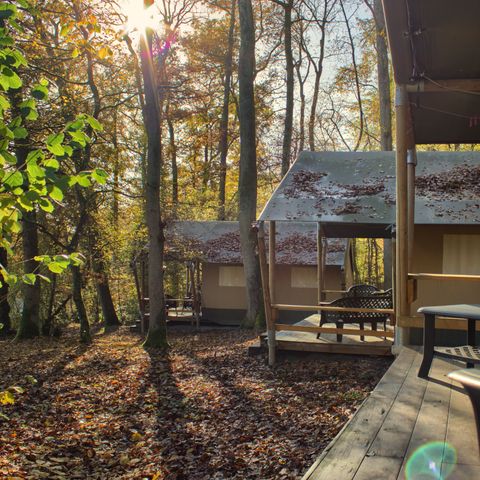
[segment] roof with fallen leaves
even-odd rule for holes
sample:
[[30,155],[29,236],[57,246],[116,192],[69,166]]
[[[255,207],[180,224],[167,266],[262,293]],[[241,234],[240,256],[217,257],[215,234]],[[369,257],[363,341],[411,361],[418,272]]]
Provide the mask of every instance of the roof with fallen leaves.
[[[391,225],[395,223],[395,152],[302,152],[290,169],[267,203],[259,219],[264,220],[334,223],[341,224],[364,224]],[[415,222],[419,224],[458,224],[467,225],[480,223],[480,152],[417,152]]]
[[[241,264],[241,253],[239,227],[238,222],[224,221],[178,221],[173,223],[167,228],[166,237],[167,252],[183,252],[183,258],[197,257],[206,262],[220,264]],[[317,265],[317,227],[314,223],[283,222],[277,224],[276,241],[276,260],[278,264],[291,265]],[[343,266],[347,239],[327,239],[326,265]],[[268,247],[268,224],[267,226],[267,249]]]

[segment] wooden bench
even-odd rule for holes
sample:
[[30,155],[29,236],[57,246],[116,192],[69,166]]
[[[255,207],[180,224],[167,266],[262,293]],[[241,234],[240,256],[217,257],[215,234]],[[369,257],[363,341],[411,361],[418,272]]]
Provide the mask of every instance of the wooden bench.
[[480,371],[473,369],[467,369],[451,372],[448,376],[449,378],[462,384],[467,393],[468,394],[472,404],[476,425],[479,450],[480,452]]
[[[366,322],[372,324],[372,330],[377,330],[377,323],[382,323],[386,332],[386,323],[389,317],[387,314],[374,312],[349,312],[321,311],[320,320],[320,327],[327,323],[335,323],[337,328],[343,328],[345,323],[350,323],[359,324],[362,331]],[[321,304],[325,306],[347,308],[378,309],[389,309],[393,308],[393,299],[391,290],[385,291],[366,296],[349,296],[338,299],[328,304]],[[337,334],[337,341],[342,342],[342,334]],[[316,339],[320,338],[320,332]],[[363,334],[360,339],[364,340]]]

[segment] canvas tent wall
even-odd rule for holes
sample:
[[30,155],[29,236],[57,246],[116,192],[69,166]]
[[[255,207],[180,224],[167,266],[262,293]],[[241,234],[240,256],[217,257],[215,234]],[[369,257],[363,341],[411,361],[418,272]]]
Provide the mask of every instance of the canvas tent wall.
[[[302,152],[268,202],[260,217],[260,221],[305,221],[322,224],[324,235],[338,237],[390,237],[395,221],[395,152]],[[411,271],[419,273],[426,271],[434,273],[452,272],[463,273],[465,268],[480,274],[480,202],[478,198],[480,190],[480,152],[418,152],[417,185],[415,200],[415,239],[412,258]],[[407,321],[409,326],[420,326],[420,319],[414,315],[418,307],[427,304],[478,302],[478,284],[462,282],[454,286],[439,281],[419,284],[417,299],[412,303]]]
[[[238,324],[244,317],[246,305],[245,283],[242,265],[238,222],[194,221],[180,221],[172,224],[167,231],[167,245],[171,248],[185,248],[200,259],[202,263],[201,295],[202,299],[202,318],[221,324]],[[307,304],[316,299],[317,292],[316,275],[316,228],[313,224],[293,222],[281,226],[276,233],[277,246],[276,251],[278,266],[276,272],[277,280],[281,288],[280,293],[291,302],[298,305]],[[332,299],[339,296],[339,292],[345,288],[344,280],[345,274],[343,267],[347,240],[332,239],[329,243],[326,255],[326,279],[325,288],[330,291],[328,298]],[[303,317],[306,312],[282,312],[282,321],[293,322]]]

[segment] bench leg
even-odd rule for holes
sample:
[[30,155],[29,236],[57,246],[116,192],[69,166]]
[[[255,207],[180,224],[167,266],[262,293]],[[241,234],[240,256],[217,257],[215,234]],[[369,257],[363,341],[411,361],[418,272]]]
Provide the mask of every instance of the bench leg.
[[[343,321],[339,321],[335,323],[337,328],[342,328],[342,330],[344,326]],[[341,343],[343,338],[343,334],[337,334],[337,342]]]
[[423,344],[424,348],[422,364],[421,365],[418,373],[418,377],[427,379],[430,369],[434,354],[435,328],[435,315],[429,314],[425,314],[424,319],[424,339]]
[[[364,330],[364,328],[365,324],[363,322],[359,322],[360,329],[363,330]],[[361,341],[364,341],[365,337],[364,335],[361,335],[360,338]]]
[[[327,322],[322,322],[322,318],[320,317],[319,327],[322,327],[323,324]],[[316,338],[319,339],[320,339],[321,335],[321,332],[318,332]]]
[[[468,346],[476,346],[476,337],[475,339],[476,334],[475,329],[476,331],[476,321],[473,319],[468,319],[467,341]],[[467,368],[474,368],[474,364],[472,363],[467,362],[467,365],[466,363]]]

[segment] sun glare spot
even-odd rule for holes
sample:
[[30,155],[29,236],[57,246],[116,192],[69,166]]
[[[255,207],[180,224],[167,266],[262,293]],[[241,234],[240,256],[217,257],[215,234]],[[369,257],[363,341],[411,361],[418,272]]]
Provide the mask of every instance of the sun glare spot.
[[127,18],[125,27],[128,32],[144,32],[147,28],[156,29],[159,27],[159,20],[156,14],[156,8],[152,6],[148,8],[144,8],[144,4],[143,0],[124,0],[123,5],[123,11]]

